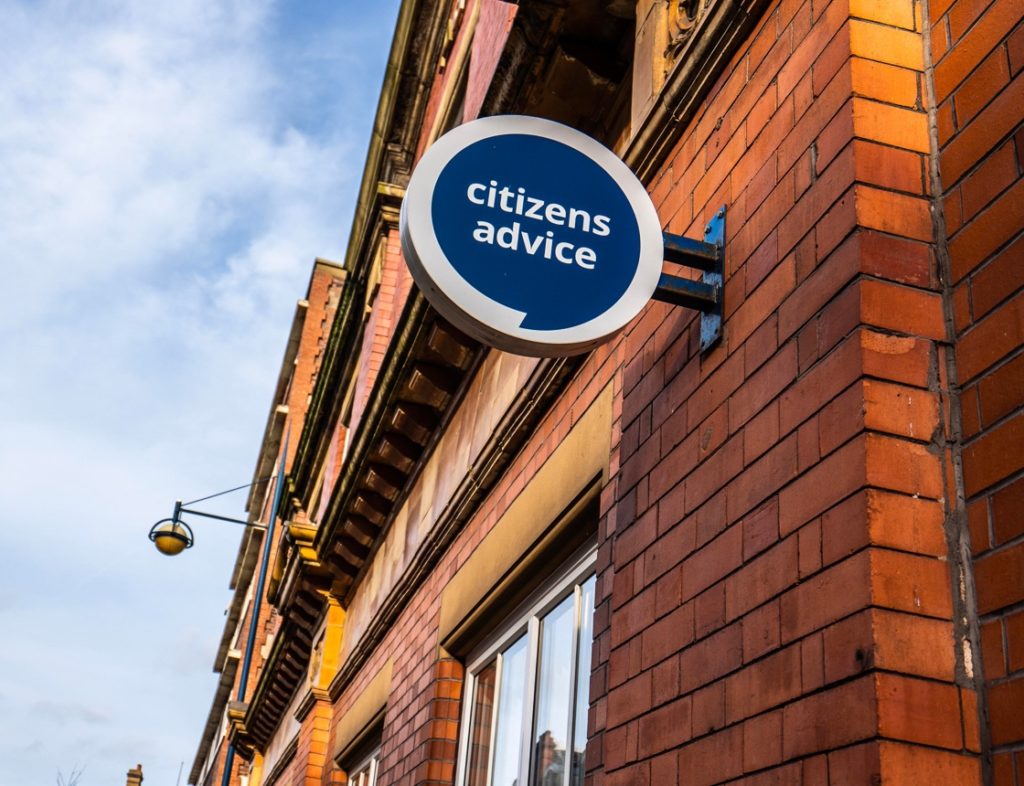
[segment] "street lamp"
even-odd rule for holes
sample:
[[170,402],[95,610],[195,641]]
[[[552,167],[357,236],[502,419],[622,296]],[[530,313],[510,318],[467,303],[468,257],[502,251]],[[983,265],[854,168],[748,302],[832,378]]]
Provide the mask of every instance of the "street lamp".
[[[237,689],[237,701],[245,701],[247,683],[255,641],[267,570],[270,560],[275,523],[281,504],[286,457],[288,453],[289,436],[286,432],[278,464],[276,476],[261,478],[247,484],[185,503],[176,501],[172,517],[160,520],[150,529],[149,538],[161,553],[171,556],[178,554],[193,545],[194,538],[190,527],[179,517],[185,513],[243,525],[267,533],[264,544],[252,607],[251,616]],[[268,513],[268,525],[193,510],[186,507],[219,496],[243,489],[276,477],[273,494],[273,501]],[[229,742],[225,757],[221,786],[229,786],[235,751],[234,743]]]
[[246,488],[269,478],[262,478],[256,481],[188,502],[176,501],[172,517],[159,520],[150,530],[148,537],[162,554],[173,556],[179,554],[186,549],[191,548],[194,542],[194,535],[189,525],[180,518],[182,514],[195,515],[250,527],[259,530],[266,530],[263,524],[190,509],[186,507],[216,497]]

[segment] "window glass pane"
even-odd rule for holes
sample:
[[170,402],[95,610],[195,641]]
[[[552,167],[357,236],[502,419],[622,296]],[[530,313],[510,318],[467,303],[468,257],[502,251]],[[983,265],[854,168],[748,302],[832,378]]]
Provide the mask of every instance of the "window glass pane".
[[572,671],[574,663],[573,636],[575,625],[575,595],[570,595],[542,619],[541,624],[533,762],[533,783],[537,786],[561,786],[564,776],[566,739],[569,729],[569,716],[572,688]]
[[596,579],[593,575],[581,586],[580,605],[580,618],[577,660],[577,683],[576,688],[571,781],[572,786],[580,786],[583,782],[584,774],[589,702],[589,690],[593,636],[593,620],[594,596]]
[[490,758],[490,748],[495,684],[497,671],[497,660],[490,663],[476,675],[473,700],[472,723],[469,739],[469,756],[467,786],[487,786],[487,770]]
[[501,680],[496,727],[492,786],[518,786],[520,757],[522,748],[524,699],[526,684],[528,643],[527,636],[523,635],[503,653],[501,661]]

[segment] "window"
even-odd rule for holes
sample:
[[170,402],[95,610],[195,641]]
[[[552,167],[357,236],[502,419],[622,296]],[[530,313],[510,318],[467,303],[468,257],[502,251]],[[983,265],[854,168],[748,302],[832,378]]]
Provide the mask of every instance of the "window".
[[468,718],[461,731],[458,785],[463,786],[575,786],[583,783],[593,628],[595,552],[591,549],[531,599],[504,626],[469,658],[465,693]]
[[349,786],[375,786],[377,777],[377,773],[380,749],[378,748],[360,761],[357,765],[349,770],[348,781]]

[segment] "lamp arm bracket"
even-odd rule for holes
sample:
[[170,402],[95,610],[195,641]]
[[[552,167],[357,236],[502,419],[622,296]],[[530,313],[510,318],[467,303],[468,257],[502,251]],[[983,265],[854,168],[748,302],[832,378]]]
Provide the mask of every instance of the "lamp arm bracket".
[[237,524],[248,526],[258,529],[266,529],[265,525],[255,522],[228,517],[216,514],[208,513],[182,507],[176,507],[175,520],[180,514],[185,513]]

